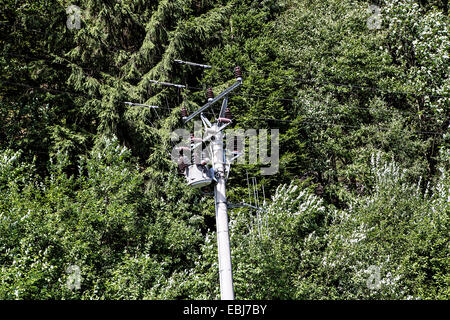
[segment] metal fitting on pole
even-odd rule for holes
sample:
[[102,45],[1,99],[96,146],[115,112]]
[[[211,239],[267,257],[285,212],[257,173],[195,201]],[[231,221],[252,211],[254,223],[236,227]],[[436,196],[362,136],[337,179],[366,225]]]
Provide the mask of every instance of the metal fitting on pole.
[[237,81],[242,82],[242,74],[241,70],[239,66],[236,66],[234,70],[234,73]]

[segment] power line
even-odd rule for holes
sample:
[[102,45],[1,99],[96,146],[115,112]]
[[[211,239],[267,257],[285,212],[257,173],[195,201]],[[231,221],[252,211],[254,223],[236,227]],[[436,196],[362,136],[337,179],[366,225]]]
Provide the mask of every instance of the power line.
[[[31,89],[35,89],[53,93],[62,94],[66,94],[74,96],[79,96],[89,98],[95,98],[101,100],[101,97],[92,95],[88,95],[80,93],[60,90],[42,87],[33,86],[21,83],[19,83],[8,81],[4,81],[4,83],[7,83],[11,85],[28,88]],[[173,107],[155,106],[148,106],[150,107],[156,107],[160,109],[173,110],[179,108],[177,107]],[[129,102],[122,102],[128,105],[136,105],[147,106],[149,105],[147,105]],[[213,113],[209,112],[203,112],[206,114],[213,115]]]
[[[239,93],[231,92],[230,95],[238,95],[252,97],[262,98],[276,100],[280,101],[299,102],[301,101],[301,99],[289,98],[281,98],[262,95],[244,93],[240,92]],[[213,67],[214,66],[180,60],[173,60],[176,62],[180,64],[184,64],[203,68],[207,68],[209,69]],[[399,110],[383,110],[383,112],[388,112],[414,115],[418,115],[416,114],[418,113],[414,112]],[[354,109],[367,110],[377,110],[379,109],[363,107],[351,106],[350,108]],[[270,76],[268,74],[256,73],[251,72],[253,74],[268,76]],[[226,69],[220,68],[218,68],[224,70]],[[245,72],[247,71],[242,71]]]
[[152,83],[161,85],[166,86],[180,88],[186,88],[186,86],[185,85],[170,83],[161,81],[151,80],[146,80]]
[[[260,98],[266,98],[269,100],[287,101],[292,102],[300,102],[304,101],[300,98],[280,98],[262,95],[249,94],[243,93],[239,93],[239,95],[244,96]],[[368,110],[376,110],[384,112],[393,113],[409,114],[413,115],[417,115],[417,112],[415,112],[407,111],[394,109],[390,110],[382,110],[374,108],[366,107],[350,106],[348,107],[353,109]],[[232,93],[229,95],[237,95],[237,93]]]
[[[307,117],[300,119],[308,121],[308,124],[319,125],[323,125],[328,127],[332,126],[348,128],[355,129],[371,129],[366,127],[341,124],[323,122],[319,122],[316,118],[310,118]],[[64,94],[75,95],[79,96],[90,97],[83,94],[53,89],[32,86],[24,84],[17,83],[6,81],[8,83],[19,86],[29,88],[37,89],[55,93]],[[272,121],[289,123],[298,122],[298,120],[279,119],[275,118],[254,117],[250,120],[257,120]],[[414,131],[413,133],[419,134],[423,134],[438,135],[442,134],[441,132],[431,131]],[[170,157],[171,155],[170,145],[161,150],[167,153]],[[387,131],[391,128],[383,127],[376,127],[376,131]],[[177,107],[165,107],[161,106],[157,108],[171,110],[179,108]],[[147,106],[147,105],[128,102],[123,102],[130,105]],[[211,112],[205,111],[204,114],[208,114],[215,117],[215,115]],[[309,121],[314,120],[316,121]]]
[[[412,92],[388,90],[376,87],[370,86],[331,82],[332,81],[321,81],[308,79],[304,79],[295,77],[291,77],[275,74],[271,74],[249,71],[245,69],[241,71],[246,74],[268,77],[276,77],[287,80],[292,80],[308,84],[320,85],[321,86],[331,85],[339,87],[344,87],[362,89],[368,89],[381,92],[400,95],[411,95],[419,97],[423,97],[425,96],[437,98],[448,98],[448,96],[422,93],[417,94]],[[174,60],[178,63],[182,63],[194,66],[206,66],[207,68],[220,70],[225,71],[232,71],[232,68],[223,68],[210,65],[207,65],[179,60]]]
[[[90,98],[94,96],[90,96],[78,93],[46,88],[39,87],[6,81],[5,82],[10,84],[28,88],[35,89],[61,94],[66,94],[71,95],[82,96]],[[249,120],[258,120],[271,121],[291,123],[294,122],[298,122],[298,120],[293,120],[273,118],[257,117],[253,117]],[[416,133],[431,134],[442,134],[441,132],[433,131],[415,131]],[[333,125],[345,127],[350,128],[362,128],[359,126],[355,126],[339,124],[333,124]],[[158,106],[159,109],[173,110],[179,107],[170,107]],[[331,125],[326,122],[315,121],[311,122],[311,121],[307,123],[318,124]],[[215,114],[208,111],[204,111],[203,113],[211,116],[215,116]],[[315,120],[318,118],[312,118],[304,117],[303,120]],[[134,105],[138,105],[147,106],[142,104],[133,103]],[[132,102],[123,102],[129,104]],[[384,129],[389,129],[388,127]]]
[[[231,92],[230,95],[236,95],[238,94],[242,96],[261,98],[280,101],[297,102],[301,102],[301,98],[282,98],[270,96],[253,94],[245,93],[240,92],[240,93]],[[186,85],[177,84],[160,81],[152,80],[147,80],[152,83],[165,86],[180,88],[193,91],[203,91],[204,88],[195,87]],[[43,57],[30,57],[30,56],[14,54],[10,53],[5,53],[8,55],[36,60],[43,60],[60,65],[67,66],[67,65],[59,62],[55,62]],[[384,112],[397,112],[402,114],[406,114],[417,115],[417,113],[408,111],[398,110],[394,110],[392,111],[388,110],[384,110]],[[351,108],[363,110],[371,109],[375,110],[377,109],[371,108],[359,107],[355,106],[351,106]],[[83,70],[95,71],[96,73],[105,72],[93,69],[89,69],[77,66]],[[76,65],[76,64],[68,60],[68,63]],[[90,75],[86,74],[84,75],[91,77]],[[180,59],[175,61],[181,61]]]
[[[4,81],[7,83],[18,86],[35,89],[46,91],[54,93],[81,96],[89,98],[94,98],[101,99],[101,97],[79,93],[47,88],[32,86],[25,84],[17,83],[8,81]],[[417,115],[417,113],[405,111],[397,110],[381,110],[374,108],[368,108],[351,106],[350,108],[354,108],[364,110],[375,110],[383,112],[396,112],[408,114]],[[262,120],[284,122],[294,122],[295,120],[278,119],[270,118],[264,118],[260,117],[256,118],[253,117],[252,119],[257,119]],[[161,109],[172,110],[179,107],[169,107],[157,106]],[[273,97],[260,95],[249,95],[254,96],[265,98],[271,98],[278,99]],[[130,105],[135,105],[148,106],[142,104],[127,102],[123,102]],[[204,113],[214,117],[216,116],[214,112],[204,112]],[[300,101],[300,99],[289,99],[292,101]],[[163,85],[172,85],[169,83],[163,83]],[[161,82],[157,83],[161,85]],[[423,133],[429,133],[428,131]],[[438,133],[437,131],[433,133]]]
[[[80,93],[70,92],[61,90],[38,87],[7,81],[6,82],[14,85],[19,86],[30,88],[61,94],[65,93],[71,95],[81,96],[88,97],[92,97],[98,99],[102,99],[100,96],[88,95]],[[240,95],[252,97],[262,98],[275,100],[295,102],[299,102],[302,100],[299,98],[296,99],[292,98],[281,98],[262,95],[239,93]],[[150,82],[155,84],[185,89],[204,90],[204,88],[192,87],[185,85],[177,84],[166,82],[153,80],[149,80]],[[396,112],[405,114],[418,115],[414,112],[400,110],[382,110],[382,112]],[[41,57],[31,57],[22,55],[12,54],[8,55],[24,57],[35,59],[49,60]],[[374,108],[359,107],[355,106],[351,106],[350,108],[365,110],[379,110]],[[173,110],[174,108],[159,107],[163,109]],[[215,116],[215,114],[210,112],[206,113]],[[51,62],[63,65],[65,64],[56,62]],[[229,93],[234,95],[236,93]],[[267,118],[266,120],[272,120]],[[290,120],[284,120],[287,122]],[[278,119],[279,121],[282,119]]]
[[3,81],[6,83],[17,86],[40,90],[54,93],[61,94],[65,94],[78,96],[82,96],[90,98],[94,97],[96,98],[100,98],[90,95],[88,95],[80,93],[66,91],[55,89],[48,88],[42,87],[38,87],[25,84],[8,81]]
[[[302,120],[306,120],[308,124],[313,124],[331,126],[350,128],[360,129],[364,129],[364,128],[368,129],[368,127],[363,127],[363,125],[369,126],[374,124],[363,124],[360,126],[342,124],[325,122],[326,121],[309,121],[311,120],[315,120],[318,118],[312,118],[304,117],[299,120],[276,119],[276,118],[253,117],[252,118],[248,120],[262,120],[267,121],[286,122],[288,123],[299,122]],[[438,135],[442,134],[442,132],[434,131],[415,131],[412,133],[433,134]],[[384,131],[388,131],[392,128],[378,126],[376,129]]]
[[[193,91],[203,91],[205,88],[193,87],[195,86],[184,85],[154,80],[147,80],[150,82],[156,84],[170,87],[174,87],[188,90]],[[239,95],[258,98],[262,98],[280,101],[296,102],[300,102],[302,100],[299,98],[282,98],[263,95],[244,93],[240,92]],[[67,66],[68,65],[58,62],[52,61],[45,57],[33,57],[25,55],[21,55],[12,53],[4,53],[4,54],[17,57],[21,57],[36,60],[43,60],[48,61],[51,63]],[[174,60],[178,63],[181,63],[195,66],[199,66],[212,67],[212,66],[200,64],[179,60]],[[72,64],[78,67],[83,70],[93,71],[99,74],[105,72],[94,69],[84,68],[77,65],[73,62],[67,61],[68,64]],[[393,111],[404,114],[418,115],[414,112],[399,110]],[[251,72],[247,71],[242,71],[245,73],[268,76],[276,76],[278,75],[270,75],[268,74]],[[360,107],[352,106],[351,108],[359,109],[364,110],[369,108]],[[290,77],[278,76],[283,78],[288,78]],[[236,95],[236,93],[232,92],[231,95]],[[390,112],[392,111],[384,110],[384,112]],[[353,86],[356,87],[364,88],[360,86]],[[226,70],[228,69],[220,68],[219,69]],[[91,77],[90,75],[86,74],[84,75]],[[371,88],[369,87],[363,87],[366,88]]]
[[[5,81],[3,82],[7,83],[11,85],[23,87],[31,89],[35,89],[53,93],[62,94],[66,94],[74,96],[80,96],[90,98],[95,98],[100,100],[101,98],[102,97],[92,95],[88,95],[80,93],[60,90],[42,87],[33,86],[21,83],[18,83],[9,81]],[[152,108],[168,109],[171,110],[176,109],[176,107],[171,108],[151,105],[136,103],[126,101],[122,103],[132,106],[142,106]]]
[[352,89],[363,89],[376,91],[384,93],[399,95],[410,95],[418,97],[422,97],[426,96],[436,98],[448,98],[448,96],[438,95],[423,93],[416,93],[404,91],[397,91],[389,90],[371,86],[358,85],[343,83],[339,83],[327,81],[322,81],[314,80],[283,76],[282,75],[261,73],[246,71],[244,69],[243,73],[267,77],[276,77],[288,80],[292,80],[300,82],[304,84],[309,84],[321,86],[326,86],[330,85],[338,87],[346,87]]
[[187,85],[178,84],[155,80],[147,79],[147,81],[148,81],[155,84],[171,87],[175,87],[179,89],[184,89],[196,91],[202,91],[205,89],[203,88],[195,87]]
[[[53,61],[50,56],[41,57],[37,56],[32,56],[6,52],[8,53],[1,53],[4,55],[8,55],[14,57],[18,57],[27,59],[35,61],[43,60],[51,64],[56,64],[64,66],[69,67],[73,65],[82,70],[86,71],[95,72],[98,74],[106,74],[111,77],[114,77],[106,73],[106,72],[96,69],[82,67],[73,62],[66,59],[58,56],[58,58],[67,61],[66,64],[64,63]],[[175,87],[180,89],[184,89],[192,91],[202,91],[205,89],[193,86],[185,85],[154,80],[152,79],[147,79],[147,81],[152,82],[150,83],[171,87]],[[146,79],[127,79],[128,80],[132,80],[145,81]],[[92,77],[90,74],[84,73],[87,77]]]

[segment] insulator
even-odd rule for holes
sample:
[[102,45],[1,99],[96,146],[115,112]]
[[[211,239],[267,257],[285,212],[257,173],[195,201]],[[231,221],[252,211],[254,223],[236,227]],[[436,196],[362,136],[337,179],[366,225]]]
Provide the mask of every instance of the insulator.
[[235,137],[233,143],[234,141],[234,151],[237,152],[238,150],[238,144],[237,137]]
[[231,119],[222,117],[220,117],[217,119],[219,123],[231,123]]
[[242,74],[241,70],[239,66],[236,66],[234,70],[234,73],[237,80],[242,80]]
[[201,162],[201,164],[205,166],[206,165],[210,162],[210,159],[208,158],[203,158]]
[[183,106],[181,110],[181,112],[182,118],[186,118],[188,115],[186,108]]
[[203,142],[203,139],[201,138],[193,137],[192,140],[195,144],[196,143]]
[[185,164],[184,161],[183,157],[180,157],[178,161],[178,168],[181,173],[183,173],[185,169],[188,165]]
[[225,118],[232,119],[232,115],[230,109],[227,107],[225,110]]
[[214,98],[214,94],[212,88],[208,88],[207,91],[207,96],[208,100],[212,100]]

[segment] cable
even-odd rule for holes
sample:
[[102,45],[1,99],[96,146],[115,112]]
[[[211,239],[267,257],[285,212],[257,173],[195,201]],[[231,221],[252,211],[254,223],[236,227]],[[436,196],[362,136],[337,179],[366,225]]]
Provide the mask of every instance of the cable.
[[[16,83],[8,81],[4,81],[7,83],[23,87],[31,88],[51,92],[62,94],[76,95],[78,96],[91,97],[86,95],[72,92],[58,90],[54,89],[50,89],[32,86],[24,84]],[[280,119],[274,118],[256,117],[252,117],[251,120],[262,120],[267,121],[286,122],[288,123],[297,122],[297,120]],[[349,128],[361,128],[361,126],[355,126],[339,124],[330,124],[323,122],[314,121],[308,123],[312,124],[331,125],[339,126]],[[434,134],[439,135],[443,133],[434,131],[416,131],[416,133],[430,134]],[[160,109],[173,110],[179,107],[174,107],[170,108],[170,107],[159,106]],[[215,116],[215,114],[211,112],[203,112],[211,116]],[[308,120],[310,119],[315,120],[318,118],[310,118],[306,117],[301,120]],[[385,130],[389,130],[389,128],[380,128]]]
[[292,77],[288,77],[279,75],[270,74],[258,73],[247,71],[243,71],[244,73],[268,77],[276,77],[288,80],[294,80],[299,82],[312,84],[325,86],[330,85],[341,87],[346,87],[352,89],[356,88],[357,89],[364,89],[377,91],[391,94],[404,95],[410,95],[418,97],[422,97],[426,96],[436,98],[448,98],[448,96],[427,94],[428,93],[422,93],[418,94],[410,92],[402,91],[397,91],[387,90],[376,87],[340,83],[325,81],[310,80]]
[[[46,88],[32,86],[8,81],[4,81],[10,84],[28,88],[35,89],[61,94],[66,94],[86,97],[91,98],[91,97],[100,98],[100,97],[91,96],[83,94],[78,93]],[[285,122],[289,123],[296,122],[296,120],[292,120],[272,118],[257,117],[253,117],[250,119],[255,120],[274,121],[281,122]],[[417,131],[417,133],[432,134],[441,134],[440,132],[434,131]],[[177,109],[179,107],[169,107],[159,106],[158,108],[162,109],[171,110]],[[341,125],[339,126],[350,128],[360,128],[360,126]],[[203,113],[211,116],[216,117],[215,113],[207,111]],[[327,124],[324,122],[319,122],[315,121],[309,123],[322,124]],[[316,118],[310,118],[306,117],[305,119],[309,119],[316,120]],[[369,110],[374,108],[360,108],[363,109],[367,109]],[[129,104],[131,103],[123,102]],[[138,103],[134,105],[139,105]],[[338,123],[334,125],[339,125]]]
[[176,63],[189,65],[199,67],[206,69],[210,69],[213,67],[209,65],[196,63],[184,61],[182,60],[175,59],[174,61],[176,62]]
[[[304,83],[324,86],[327,85],[332,85],[340,87],[356,88],[363,89],[368,89],[381,92],[400,95],[410,95],[420,97],[425,97],[423,96],[442,98],[447,98],[450,96],[436,95],[422,93],[418,94],[410,92],[395,91],[383,89],[376,87],[367,86],[361,85],[357,85],[324,81],[311,80],[293,77],[289,77],[275,74],[269,74],[242,70],[242,72],[247,74],[268,77],[277,77],[283,79],[289,80],[293,80]],[[191,65],[196,66],[206,66],[212,69],[227,71],[232,71],[234,68],[223,68],[217,67],[210,65],[204,65],[192,62],[187,62],[179,60],[174,60],[177,62],[181,61],[182,63]]]
[[[97,99],[102,99],[101,97],[97,96],[65,91],[54,89],[50,89],[39,87],[32,86],[8,81],[4,81],[13,85],[36,89],[60,94],[67,94],[71,95],[89,97],[87,98],[93,97]],[[286,98],[279,98],[261,95],[239,93],[240,95],[252,97],[265,98],[276,100],[295,102],[297,101],[301,101],[300,99]],[[203,90],[203,88],[193,87],[189,87],[186,85],[182,85],[165,82],[158,81],[154,80],[150,80],[150,82],[161,85],[177,87],[178,89],[182,88],[186,88],[199,90]],[[292,120],[275,119],[267,118],[254,118],[252,119],[269,120],[283,122],[292,122]],[[388,111],[383,109],[384,112],[397,112],[407,114],[411,114],[416,115],[417,113],[405,111],[397,110]],[[350,107],[363,110],[378,110],[374,108],[355,107]],[[211,115],[215,117],[215,112],[205,112],[205,114]],[[164,107],[159,108],[171,110],[176,108]],[[29,57],[28,56],[9,54],[11,55],[16,56]],[[421,133],[433,133],[440,134],[435,132],[428,132],[424,131]],[[28,58],[33,58],[47,60],[44,58],[30,57]],[[237,95],[233,91],[232,95]],[[55,63],[63,65],[63,64],[56,62]]]
[[[301,99],[289,98],[281,98],[262,95],[242,93],[231,92],[230,95],[238,95],[250,97],[263,98],[275,100],[280,101],[297,102],[301,102]],[[172,87],[181,88],[189,90],[198,91],[203,91],[204,89],[202,88],[185,85],[176,84],[165,82],[158,81],[154,80],[148,80],[152,83]],[[42,57],[33,57],[22,55],[7,53],[6,54],[13,56],[20,57],[24,57],[36,60],[44,60],[48,61],[50,60]],[[384,112],[397,112],[402,114],[406,114],[417,115],[417,113],[413,112],[398,110],[389,111],[384,109]],[[352,106],[351,108],[363,110],[370,110],[370,109],[374,110],[376,109],[370,108]],[[88,69],[80,67],[83,70],[96,71],[94,72],[100,73],[100,71],[92,69]],[[49,61],[52,63],[58,64],[66,66],[64,63],[55,62]],[[68,63],[75,64],[75,63],[68,61]],[[90,77],[90,75],[85,74],[85,75]]]
[[[73,92],[54,89],[45,88],[41,87],[33,86],[25,84],[8,81],[4,81],[2,82],[7,83],[16,86],[25,87],[27,88],[40,90],[55,93],[62,94],[66,94],[74,96],[80,96],[88,98],[95,98],[101,100],[102,98],[98,96],[82,94],[82,93]],[[173,110],[177,108],[178,107],[174,107],[170,108],[171,107],[158,106],[159,109],[164,109]],[[140,104],[129,102],[122,102],[128,105],[140,105]],[[148,105],[144,105],[142,106],[146,106]]]
[[[240,92],[240,93],[233,92],[229,95],[239,95],[251,97],[262,98],[270,99],[280,101],[297,102],[301,102],[301,98],[281,98],[262,95],[244,93]],[[181,88],[194,91],[202,91],[205,89],[191,86],[171,83],[153,80],[148,80],[152,83],[172,87]],[[42,57],[32,57],[24,55],[20,55],[11,53],[4,53],[7,55],[18,57],[22,57],[31,59],[36,60],[44,60],[49,61],[49,59]],[[402,114],[406,114],[417,115],[417,113],[408,111],[398,110],[389,111],[384,109],[384,112],[397,112]],[[83,70],[87,70],[96,72],[99,74],[105,72],[92,69],[80,67]],[[350,108],[365,110],[375,109],[371,108],[359,107],[353,106]],[[51,61],[49,62],[66,66],[65,64]],[[183,63],[194,65],[198,64],[183,61]],[[268,74],[258,73],[253,74],[269,76]],[[68,60],[68,63],[76,65],[76,64]],[[90,77],[90,75],[86,74],[85,75]],[[177,62],[182,60],[176,60]],[[132,78],[128,80],[133,80]],[[77,95],[82,95],[81,93]]]
[[[66,64],[59,62],[52,61],[52,59],[50,56],[42,57],[31,56],[6,52],[3,53],[3,55],[7,55],[15,57],[19,57],[36,61],[43,60],[47,62],[52,64],[56,64],[68,67],[71,65],[73,65],[85,71],[94,72],[98,74],[105,74],[111,77],[115,77],[105,72],[100,70],[89,68],[85,68],[77,65],[77,64],[62,57],[57,57],[68,62]],[[205,89],[201,88],[187,85],[184,85],[149,79],[147,81],[151,82],[151,83],[170,87],[174,87],[188,90],[193,91],[202,91]],[[131,78],[126,80],[143,81],[143,79],[135,79]],[[85,73],[86,76],[93,77],[90,75]]]
[[179,89],[182,88],[186,88],[186,86],[185,85],[170,83],[161,81],[151,80],[146,80],[152,83],[162,85],[164,86],[175,87]]
[[[281,101],[298,102],[302,102],[302,99],[298,98],[297,99],[291,98],[280,98],[268,96],[251,94],[241,93],[237,93],[233,92],[229,94],[231,95],[235,95],[246,96],[251,97],[264,98]],[[382,110],[383,112],[394,113],[417,115],[417,113],[415,112],[400,110],[395,109],[391,110]],[[366,110],[379,110],[379,109],[368,107],[364,107],[350,106],[349,108],[355,109]]]
[[[309,121],[311,118],[311,120],[315,120],[318,118],[313,118],[303,117],[305,118],[301,118],[301,120],[307,120],[309,125],[310,124],[317,124],[329,126],[335,126],[360,129],[365,127],[360,126],[348,125],[343,124],[331,123],[316,121]],[[267,121],[286,122],[290,123],[294,122],[298,122],[298,120],[293,120],[279,119],[271,118],[255,117],[248,120],[263,120]],[[414,133],[431,134],[439,135],[444,133],[441,132],[435,131],[414,131]],[[390,130],[390,128],[386,127],[377,127],[377,129],[380,129],[384,131]],[[365,125],[372,125],[370,124],[362,124]],[[253,128],[247,128],[250,129],[255,129]]]
[[78,96],[82,96],[91,98],[92,97],[98,98],[100,97],[91,96],[79,93],[66,91],[59,90],[55,89],[51,89],[33,86],[25,84],[18,83],[9,81],[4,81],[4,82],[12,85],[24,87],[32,89],[36,89],[44,91],[56,93],[61,94],[66,94]]

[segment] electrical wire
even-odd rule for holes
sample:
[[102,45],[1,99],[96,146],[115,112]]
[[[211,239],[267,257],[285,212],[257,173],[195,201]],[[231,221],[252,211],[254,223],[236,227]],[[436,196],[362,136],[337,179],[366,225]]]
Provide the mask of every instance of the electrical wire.
[[[260,98],[272,100],[294,102],[301,102],[301,99],[297,98],[282,98],[263,95],[251,94],[241,92],[237,93],[235,92],[231,92],[230,95],[238,95],[250,97]],[[180,88],[192,91],[202,91],[205,89],[199,87],[189,86],[187,84],[183,85],[165,82],[153,80],[147,80],[151,82],[151,83],[166,86]],[[13,56],[17,57],[21,57],[36,60],[45,60],[49,62],[66,66],[65,64],[57,62],[50,61],[50,59],[42,57],[32,57],[24,55],[20,55],[12,53],[4,53],[4,54]],[[391,111],[397,113],[406,114],[417,115],[417,113],[408,111],[398,110]],[[78,67],[84,70],[93,71],[99,74],[104,72],[93,69],[89,69],[81,67]],[[363,110],[371,108],[369,108],[352,106],[351,108]],[[263,73],[252,73],[253,74],[262,75],[267,76],[271,76]],[[181,61],[184,63],[188,63],[194,65],[198,65],[195,63]],[[68,60],[68,63],[76,65],[76,64]],[[384,110],[384,112],[392,112],[389,110]],[[179,64],[181,60],[176,60]],[[91,75],[86,74],[87,77]],[[242,72],[247,72],[246,70]],[[132,78],[128,80],[133,80]],[[98,97],[96,98],[102,99]]]
[[[270,74],[259,72],[249,71],[245,69],[241,71],[245,74],[268,77],[276,77],[282,79],[300,82],[300,83],[317,85],[322,86],[328,86],[345,87],[353,89],[363,89],[372,90],[385,93],[391,94],[402,95],[409,95],[419,97],[423,97],[427,96],[433,98],[448,98],[449,96],[440,95],[425,93],[417,93],[402,91],[397,91],[389,90],[377,87],[362,85],[357,85],[345,83],[341,83],[326,81],[321,81],[308,79],[304,79],[296,77],[290,77],[277,74]],[[227,71],[231,71],[233,68],[223,68],[215,66],[193,62],[183,61],[184,60],[175,59],[174,62],[176,63],[189,65],[203,68],[204,69],[213,69]],[[190,87],[191,89],[200,90],[204,90],[201,88]],[[8,25],[7,23],[3,23],[1,24]],[[176,85],[179,86],[185,86],[183,85]]]
[[[95,98],[101,101],[102,97],[90,95],[74,92],[52,89],[40,87],[19,83],[8,81],[2,81],[5,83],[15,86],[23,87],[31,89],[35,89],[53,93],[62,94],[66,94],[74,96],[79,96],[89,98]],[[178,108],[179,107],[172,107],[158,106],[159,109],[174,110]],[[206,114],[211,115],[215,115],[211,112],[203,112]],[[125,100],[124,104],[130,105]]]
[[[83,94],[82,93],[72,92],[55,89],[51,89],[42,87],[38,87],[29,85],[26,84],[13,82],[7,80],[2,82],[7,83],[11,85],[29,88],[30,89],[35,89],[50,92],[60,94],[66,94],[70,95],[87,97],[90,98],[95,96]],[[98,98],[100,97],[96,97],[94,98]]]
[[[8,81],[4,81],[7,83],[23,87],[42,90],[54,93],[63,94],[76,95],[78,96],[91,97],[86,95],[72,92],[58,90],[32,86],[24,84],[16,83]],[[317,120],[317,118],[310,118],[306,117],[302,120],[307,120],[309,124],[314,124],[331,126],[330,125],[345,127],[348,128],[361,128],[361,126],[355,126],[340,124],[331,124],[327,122],[313,121],[309,121],[310,120]],[[249,120],[257,120],[272,121],[289,123],[298,122],[298,120],[279,119],[275,118],[257,117],[253,117]],[[415,131],[416,133],[429,134],[434,134],[439,135],[443,132],[431,131]],[[164,109],[173,111],[179,107],[169,107],[159,106],[159,109]],[[203,113],[214,117],[216,115],[212,112],[205,112]],[[389,128],[382,128],[380,129],[389,130]],[[363,109],[369,109],[368,107]]]
[[[102,99],[101,97],[79,93],[60,90],[54,89],[50,89],[41,87],[37,87],[24,84],[7,81],[5,82],[13,85],[36,89],[60,94],[67,94],[71,95],[89,97],[93,97],[97,99]],[[241,93],[243,92],[237,93],[234,92],[229,95],[236,95],[238,94],[244,96],[253,97],[276,100],[283,101],[296,102],[300,102],[302,99],[286,98],[281,98],[262,95],[251,94]],[[181,89],[199,90],[204,90],[203,88],[193,87],[154,80],[150,80],[150,82],[156,84],[166,86],[170,86],[178,88],[178,92]],[[9,55],[19,57],[23,57],[38,60],[44,60],[48,61],[50,60],[42,57],[33,57],[22,55],[12,54],[8,53]],[[293,122],[292,120],[265,118],[252,118],[256,119],[269,121],[288,122]],[[399,110],[383,110],[383,112],[396,112],[400,113],[417,115],[418,113]],[[378,110],[374,108],[358,107],[352,106],[351,108],[359,109],[364,110]],[[209,114],[215,117],[216,116],[214,112],[205,112],[205,114]],[[176,108],[164,107],[159,108],[171,110]],[[270,76],[274,75],[270,75],[261,73],[256,73],[259,75]],[[433,133],[440,134],[437,132],[430,132],[422,131],[422,133]],[[53,63],[64,65],[64,64],[57,62],[50,61]],[[86,69],[92,71],[99,71],[91,69]],[[160,118],[158,113],[157,116]]]
[[[94,72],[98,74],[105,74],[110,77],[114,77],[113,76],[103,71],[97,69],[87,68],[79,66],[75,63],[65,58],[57,56],[59,58],[64,60],[68,62],[66,64],[58,62],[52,60],[53,58],[49,56],[44,57],[32,56],[7,52],[3,52],[2,55],[15,57],[22,58],[30,60],[35,61],[43,60],[51,64],[55,64],[70,67],[70,65],[74,65],[84,71]],[[184,85],[150,79],[145,80],[151,83],[164,86],[173,87],[184,89],[191,91],[203,91],[204,89],[199,87],[191,86],[186,84]],[[143,79],[138,79],[130,78],[126,81],[143,81]],[[84,74],[89,77],[93,76],[85,73]]]
[[[426,96],[436,98],[448,98],[449,96],[431,94],[423,93],[415,93],[403,91],[398,91],[388,90],[377,87],[361,85],[355,85],[351,84],[341,83],[326,81],[321,81],[308,79],[304,79],[295,77],[291,77],[275,74],[270,74],[250,71],[243,69],[241,73],[259,76],[270,77],[276,77],[282,79],[288,80],[292,80],[303,83],[308,84],[312,84],[322,86],[331,85],[339,87],[344,87],[362,89],[368,89],[372,90],[391,94],[404,95],[410,95],[420,97]],[[195,66],[197,65],[202,66],[207,66],[211,69],[226,71],[233,71],[233,67],[227,68],[223,68],[210,65],[205,65],[197,63],[178,60],[175,61],[178,63],[183,63]]]
[[[231,91],[230,95],[236,95],[243,96],[260,98],[264,98],[268,100],[286,101],[293,102],[300,102],[300,104],[303,100],[299,98],[295,99],[296,98],[280,98],[262,95],[249,94],[238,92],[240,93],[232,92]],[[406,111],[402,110],[392,109],[394,110],[383,110],[383,112],[394,113],[408,114],[413,115],[417,115],[417,112]],[[368,110],[379,110],[379,109],[367,107],[363,107],[351,106],[349,108],[353,109]]]
[[[306,117],[300,119],[307,121],[307,124],[320,125],[324,125],[328,127],[332,126],[356,129],[371,129],[366,127],[374,124],[361,124],[361,126],[350,125],[334,123],[331,123],[323,121],[314,121],[318,118],[310,118]],[[253,117],[248,120],[262,120],[266,121],[285,122],[290,123],[295,122],[299,122],[299,120],[291,120],[271,118],[257,117]],[[440,135],[444,133],[435,131],[413,131],[412,133],[428,134],[433,135]],[[389,131],[393,129],[387,127],[377,126],[377,131]],[[256,129],[253,127],[248,128],[242,128],[245,129]]]

